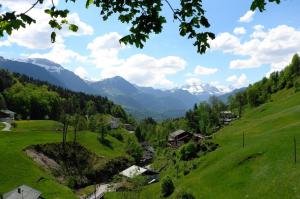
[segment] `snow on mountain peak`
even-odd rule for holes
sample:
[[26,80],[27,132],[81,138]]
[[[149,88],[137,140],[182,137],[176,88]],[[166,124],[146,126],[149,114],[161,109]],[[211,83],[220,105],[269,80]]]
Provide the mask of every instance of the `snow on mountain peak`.
[[63,70],[65,69],[60,65],[47,59],[39,58],[28,58],[26,59],[18,59],[17,61],[29,63],[37,65],[44,68],[50,72],[54,72],[59,73]]
[[207,84],[194,82],[193,83],[187,84],[181,87],[182,90],[185,90],[189,92],[194,95],[200,95],[204,93],[206,93],[210,95],[221,95],[231,91],[227,88],[223,87],[219,87],[209,84]]

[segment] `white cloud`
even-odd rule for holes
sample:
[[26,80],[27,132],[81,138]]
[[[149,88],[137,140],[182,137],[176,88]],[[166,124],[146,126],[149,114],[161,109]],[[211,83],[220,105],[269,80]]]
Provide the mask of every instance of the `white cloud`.
[[240,35],[246,34],[246,29],[243,27],[236,27],[233,32],[235,33],[233,34]]
[[236,81],[238,79],[236,75],[231,75],[233,76],[229,76],[226,80],[226,81],[231,82]]
[[226,53],[233,53],[235,49],[241,48],[240,47],[240,42],[239,38],[227,32],[222,33],[218,34],[216,38],[210,42],[211,48],[213,50],[220,50]]
[[143,86],[150,86],[160,88],[170,88],[176,86],[173,82],[168,79],[168,75],[173,75],[182,70],[185,69],[186,61],[179,57],[174,56],[170,56],[159,58],[152,57],[144,54],[137,54],[130,56],[127,58],[120,58],[120,54],[122,50],[127,48],[122,44],[120,44],[119,39],[123,37],[117,32],[111,32],[95,38],[94,40],[87,45],[87,48],[90,52],[89,61],[98,68],[102,68],[101,74],[101,78],[108,78],[116,76],[121,76],[127,80],[138,85]]
[[82,62],[86,61],[86,57],[82,56],[78,53],[66,48],[66,46],[62,43],[58,42],[54,44],[52,48],[49,52],[43,54],[39,53],[34,53],[29,55],[29,58],[45,58],[53,61],[59,64],[66,64],[70,63],[75,60],[81,62]]
[[209,68],[198,65],[198,67],[197,65],[194,71],[194,74],[197,75],[211,75],[217,72],[219,70],[216,68]]
[[[30,8],[36,1],[37,0],[1,0],[1,4],[5,10],[6,9],[16,11],[17,13],[24,12]],[[43,4],[37,4],[35,8],[38,9],[43,9],[52,5],[52,1],[50,0],[45,0]],[[53,2],[56,6],[58,4],[59,0],[53,0]]]
[[241,18],[240,16],[239,22],[244,23],[248,23],[252,21],[254,17],[255,13],[254,11],[247,11]]
[[253,30],[260,31],[264,29],[264,26],[259,24],[257,26],[256,24],[253,28],[255,29]]
[[167,75],[173,75],[182,70],[185,69],[186,63],[183,59],[179,57],[171,56],[160,58],[156,58],[143,54],[136,54],[124,60],[117,66],[104,67],[101,73],[101,78],[107,78],[115,76],[121,76],[131,82],[141,86],[150,86],[158,88],[171,88],[175,86],[173,82],[167,79]]
[[238,88],[244,87],[247,86],[247,85],[249,82],[246,75],[245,74],[241,74],[240,76],[233,75],[228,77],[226,80],[226,81],[231,82],[231,83],[230,87],[235,89]]
[[74,71],[74,73],[80,77],[80,78],[85,79],[89,79],[89,75],[87,71],[82,67],[81,66],[77,67]]
[[[44,9],[52,5],[51,0],[47,0],[43,5],[39,5],[30,11],[28,15],[35,19],[37,23],[33,23],[25,28],[21,28],[18,30],[13,32],[11,36],[8,36],[8,41],[11,43],[16,43],[17,45],[25,47],[31,49],[50,49],[53,45],[51,42],[50,35],[53,30],[51,28],[48,23],[50,19],[50,16],[44,13]],[[78,32],[74,33],[69,30],[67,25],[63,26],[62,30],[57,31],[57,40],[62,42],[64,37],[72,36],[89,35],[93,34],[93,28],[87,24],[82,21],[77,13],[70,13],[67,18],[68,21],[75,24],[79,27]],[[18,12],[23,12],[30,7],[36,1],[28,0],[18,0],[14,1],[8,0],[4,0],[2,4],[5,9],[14,10]],[[57,5],[58,0],[53,2]]]
[[0,39],[0,47],[5,46],[9,46],[12,44],[7,40],[1,41]]
[[106,34],[102,36],[97,37],[91,42],[87,45],[87,49],[91,51],[90,56],[94,65],[99,68],[109,67],[111,66],[120,65],[124,60],[120,59],[119,56],[119,52],[126,47],[123,47],[125,46],[120,44],[119,39],[123,37],[119,33],[115,32],[112,32]]
[[197,85],[202,84],[201,80],[199,78],[191,77],[192,78],[188,78],[184,81],[189,85]]
[[299,52],[300,48],[300,31],[292,27],[285,25],[281,25],[274,28],[268,30],[264,30],[263,26],[258,26],[254,28],[254,31],[251,35],[248,41],[243,42],[237,37],[229,33],[222,33],[218,35],[216,39],[211,42],[212,50],[220,50],[224,52],[245,57],[244,59],[240,59],[232,60],[229,65],[231,69],[235,69],[256,68],[260,67],[264,65],[270,65],[271,67],[270,71],[280,70],[284,68],[289,62],[294,53]]

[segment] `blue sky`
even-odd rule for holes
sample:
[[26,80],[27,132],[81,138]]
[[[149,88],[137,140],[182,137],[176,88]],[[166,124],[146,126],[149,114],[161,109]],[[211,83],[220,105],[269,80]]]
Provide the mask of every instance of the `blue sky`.
[[[99,10],[95,8],[85,9],[84,2],[74,4],[56,0],[59,7],[63,8],[67,6],[71,11],[70,21],[76,23],[80,29],[78,33],[72,35],[66,30],[61,31],[58,36],[58,40],[53,46],[50,42],[50,30],[47,24],[47,17],[42,15],[42,8],[35,9],[30,14],[38,19],[38,23],[25,30],[21,29],[11,36],[0,39],[0,51],[2,56],[9,58],[43,57],[59,63],[84,78],[92,80],[97,80],[119,75],[132,82],[139,85],[160,88],[171,88],[187,84],[209,83],[225,90],[245,86],[258,80],[275,70],[280,70],[288,64],[292,55],[300,51],[300,22],[297,16],[300,9],[300,4],[295,0],[285,0],[280,5],[272,4],[268,5],[266,11],[262,13],[257,11],[253,13],[249,12],[251,0],[204,0],[204,6],[207,11],[206,15],[211,24],[210,30],[216,34],[217,38],[211,42],[212,48],[204,55],[197,54],[196,50],[189,39],[180,37],[178,33],[178,23],[172,21],[172,12],[166,7],[164,11],[168,21],[160,35],[152,35],[143,49],[137,49],[132,46],[121,46],[118,42],[119,38],[127,34],[129,25],[120,23],[114,17],[104,23],[99,16]],[[15,9],[21,11],[30,5],[28,0],[3,0],[4,9]]]

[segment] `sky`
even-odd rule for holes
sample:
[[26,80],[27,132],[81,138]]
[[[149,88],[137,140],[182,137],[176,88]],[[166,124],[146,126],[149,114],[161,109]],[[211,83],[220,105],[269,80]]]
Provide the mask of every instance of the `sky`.
[[[115,16],[104,22],[99,15],[99,9],[92,7],[87,10],[83,1],[78,1],[76,4],[59,0],[54,0],[58,8],[68,8],[70,12],[68,19],[70,23],[74,23],[79,26],[79,31],[75,34],[65,28],[57,33],[57,41],[53,45],[50,41],[51,30],[48,24],[49,18],[43,13],[43,9],[51,5],[50,1],[46,1],[46,4],[30,11],[29,15],[36,19],[37,23],[29,26],[25,29],[20,29],[11,35],[0,38],[0,55],[8,59],[33,58],[45,58],[60,64],[67,69],[72,71],[84,79],[95,81],[116,76],[121,76],[132,83],[142,86],[150,86],[155,88],[168,89],[190,84],[208,83],[224,90],[229,90],[246,86],[257,81],[273,72],[283,69],[289,62],[294,53],[300,53],[300,22],[298,13],[300,9],[299,0],[285,0],[280,5],[269,4],[266,11],[262,13],[249,11],[251,0],[203,0],[206,15],[211,25],[209,31],[216,33],[216,40],[210,41],[211,47],[203,56],[197,53],[192,40],[179,36],[178,23],[173,21],[171,9],[164,7],[163,12],[168,22],[164,26],[163,32],[158,35],[151,35],[143,49],[138,49],[133,46],[125,46],[120,44],[118,40],[129,33],[129,25],[120,23]],[[1,12],[11,10],[22,12],[28,8],[36,0],[1,0],[2,8]],[[176,7],[174,1],[170,1]]]

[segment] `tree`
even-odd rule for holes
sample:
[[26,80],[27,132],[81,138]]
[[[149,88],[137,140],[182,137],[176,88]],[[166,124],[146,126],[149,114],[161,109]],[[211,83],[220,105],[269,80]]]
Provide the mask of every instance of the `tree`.
[[166,197],[170,195],[174,192],[175,188],[175,187],[172,180],[169,176],[168,176],[164,178],[161,185],[161,192],[164,197]]
[[65,150],[65,149],[67,138],[68,129],[70,121],[70,116],[68,114],[64,113],[62,113],[60,121],[61,121],[63,125],[62,134],[63,137],[62,138],[63,149]]
[[[174,7],[169,0],[136,1],[126,1],[122,0],[118,1],[96,0],[86,0],[86,9],[93,6],[100,9],[99,14],[105,22],[115,14],[120,22],[130,24],[129,34],[120,39],[121,43],[134,45],[139,48],[143,48],[145,43],[149,38],[149,34],[158,34],[162,32],[163,26],[167,21],[166,17],[162,15],[164,6],[168,6],[173,13],[173,20],[179,22],[179,35],[194,40],[193,45],[197,47],[197,52],[202,54],[210,47],[209,43],[209,39],[213,39],[216,37],[213,33],[201,30],[201,28],[209,28],[210,24],[205,15],[205,10],[203,7],[202,0],[180,0],[180,2],[176,4],[177,8]],[[0,16],[0,37],[3,37],[5,33],[11,35],[13,31],[15,31],[21,28],[36,22],[29,14],[32,9],[40,4],[45,4],[46,0],[37,0],[34,4],[23,12],[19,13],[12,11],[3,12]],[[56,41],[56,30],[60,30],[66,25],[70,31],[77,32],[79,27],[75,24],[69,24],[67,18],[69,11],[68,9],[58,9],[52,0],[52,6],[44,10],[46,14],[50,16],[49,26],[53,29],[50,35],[52,43]],[[266,2],[275,2],[279,4],[281,0],[254,0],[250,8],[253,11],[258,9],[262,12],[265,8]],[[78,2],[75,0],[65,1],[68,2]]]
[[240,117],[242,116],[242,111],[243,107],[246,103],[246,101],[245,97],[242,92],[238,92],[235,97],[236,102],[237,104],[239,118]]
[[74,134],[73,143],[75,144],[77,141],[77,134],[78,130],[81,130],[85,128],[86,126],[85,118],[79,114],[77,113],[72,116],[71,115],[70,121],[73,127]]
[[125,148],[127,153],[134,158],[135,162],[138,163],[139,163],[140,160],[142,156],[143,152],[143,150],[139,143],[136,141],[137,140],[131,137],[128,137]]
[[0,92],[0,109],[6,109],[6,103],[4,98],[2,94]]

